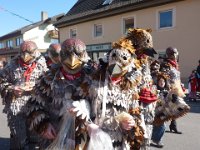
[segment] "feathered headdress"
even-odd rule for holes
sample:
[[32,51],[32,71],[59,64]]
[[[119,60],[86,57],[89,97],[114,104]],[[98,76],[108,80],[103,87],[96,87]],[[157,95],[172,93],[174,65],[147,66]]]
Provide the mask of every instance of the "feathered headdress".
[[132,42],[130,40],[123,38],[121,38],[118,42],[114,42],[112,46],[112,47],[117,49],[118,47],[118,49],[122,48],[126,49],[132,54],[134,54],[136,49],[134,48]]

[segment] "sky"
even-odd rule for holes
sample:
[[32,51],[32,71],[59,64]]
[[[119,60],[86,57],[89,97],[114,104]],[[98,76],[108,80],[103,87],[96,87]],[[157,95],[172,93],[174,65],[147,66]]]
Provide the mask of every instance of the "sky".
[[[41,12],[43,11],[47,12],[49,17],[51,17],[59,14],[64,13],[66,14],[69,10],[77,1],[78,0],[0,0],[0,37],[15,30],[30,24],[32,23],[30,21],[35,22],[37,22],[41,20]],[[26,20],[30,20],[28,21],[25,20],[28,19]],[[21,18],[26,18],[24,19]]]

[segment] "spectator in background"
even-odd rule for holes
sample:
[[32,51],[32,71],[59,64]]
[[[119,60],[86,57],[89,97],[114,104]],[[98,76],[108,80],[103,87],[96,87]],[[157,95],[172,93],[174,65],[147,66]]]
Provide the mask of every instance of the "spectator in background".
[[4,65],[3,61],[0,61],[0,70],[3,69]]
[[200,92],[200,59],[199,61],[199,65],[198,65],[196,70],[197,82],[197,92]]
[[189,93],[189,100],[192,101],[192,100],[196,101],[196,97],[197,85],[196,70],[193,70],[190,76],[189,77],[188,85]]
[[6,66],[8,62],[4,61],[3,62],[3,66]]
[[[159,148],[161,148],[165,145],[162,142],[162,138],[165,132],[166,127],[164,123],[160,125],[154,125],[153,127],[152,138],[151,136],[152,141],[151,145]],[[163,101],[165,101],[167,95],[169,90],[168,76],[164,74],[160,73],[161,74],[157,75],[157,88],[160,92],[159,93],[159,99]]]

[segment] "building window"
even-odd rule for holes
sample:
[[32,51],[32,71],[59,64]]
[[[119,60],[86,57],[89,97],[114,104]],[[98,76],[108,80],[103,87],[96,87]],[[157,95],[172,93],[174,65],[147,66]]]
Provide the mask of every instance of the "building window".
[[132,18],[127,18],[123,19],[123,34],[126,34],[128,31],[128,29],[133,28],[134,28],[135,24],[134,21],[134,17],[130,17]]
[[12,40],[8,40],[7,42],[6,40],[6,47],[13,47],[13,41]]
[[16,42],[16,46],[19,46],[22,42],[22,38],[18,37],[17,37],[15,41]]
[[77,34],[76,29],[70,29],[70,38],[76,38]]
[[158,56],[158,60],[162,60],[166,58],[166,55],[165,50],[161,50],[161,52],[159,49]]
[[54,44],[58,44],[59,42],[59,40],[57,39],[51,39],[51,43]]
[[0,49],[5,48],[4,45],[4,43],[0,43]]
[[112,43],[101,43],[103,44],[98,44],[86,45],[86,49],[88,53],[92,60],[93,59],[94,61],[98,61],[98,58],[101,57],[105,57],[104,53],[105,55],[112,47]]
[[174,26],[173,23],[173,10],[171,9],[163,11],[159,11],[159,20],[158,18],[159,22],[159,26],[160,30],[162,28],[170,28]]
[[97,25],[96,23],[94,26],[94,37],[98,37],[102,36],[103,28],[102,30],[102,25],[100,24]]

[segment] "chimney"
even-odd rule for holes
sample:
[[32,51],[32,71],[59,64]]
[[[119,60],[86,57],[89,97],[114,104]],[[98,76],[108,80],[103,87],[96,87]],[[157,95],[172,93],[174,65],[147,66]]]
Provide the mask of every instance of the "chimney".
[[42,11],[41,14],[41,21],[43,21],[47,19],[48,19],[48,13],[44,11]]

